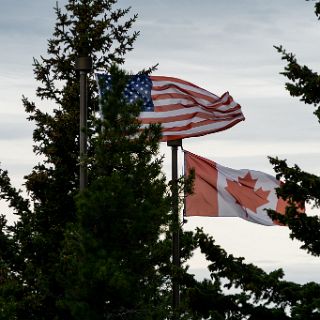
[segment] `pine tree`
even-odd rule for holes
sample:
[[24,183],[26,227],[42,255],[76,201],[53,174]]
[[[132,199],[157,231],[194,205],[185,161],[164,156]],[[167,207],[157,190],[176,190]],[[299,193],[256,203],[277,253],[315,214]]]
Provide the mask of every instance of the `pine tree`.
[[[65,292],[57,276],[64,235],[67,224],[76,222],[76,209],[74,197],[78,192],[79,176],[79,76],[75,70],[75,61],[85,44],[93,62],[93,69],[107,68],[113,63],[123,64],[125,53],[131,50],[138,33],[129,31],[138,16],[126,19],[130,9],[116,9],[116,0],[69,0],[63,11],[57,4],[55,11],[57,19],[52,37],[48,42],[47,55],[33,61],[35,77],[40,84],[36,91],[36,96],[47,102],[47,109],[42,109],[24,96],[23,103],[29,119],[36,125],[33,136],[35,144],[34,152],[43,158],[26,178],[26,188],[31,200],[25,200],[19,191],[12,188],[7,173],[3,172],[0,180],[1,198],[8,200],[18,218],[15,226],[4,231],[5,237],[11,241],[2,243],[2,252],[11,250],[16,258],[7,260],[9,276],[13,277],[16,287],[11,292],[13,300],[17,302],[10,319],[67,319],[69,314],[59,313],[57,302]],[[88,96],[89,112],[89,157],[91,152],[92,116],[98,108],[97,89],[93,77],[91,77]]]

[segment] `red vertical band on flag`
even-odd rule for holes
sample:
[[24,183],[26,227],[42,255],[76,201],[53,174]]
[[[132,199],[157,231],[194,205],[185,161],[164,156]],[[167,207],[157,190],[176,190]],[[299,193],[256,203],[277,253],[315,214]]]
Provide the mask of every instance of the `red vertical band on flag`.
[[185,150],[185,171],[186,175],[191,169],[196,169],[197,178],[194,182],[194,193],[186,197],[185,206],[186,204],[186,216],[218,216],[218,201],[217,184],[218,174],[215,162],[209,160],[196,155],[189,152]]

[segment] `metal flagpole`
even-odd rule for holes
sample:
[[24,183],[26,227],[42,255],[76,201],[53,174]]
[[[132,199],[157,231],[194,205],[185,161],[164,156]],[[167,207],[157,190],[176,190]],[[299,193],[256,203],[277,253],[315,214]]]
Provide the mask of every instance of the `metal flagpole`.
[[[180,226],[179,211],[178,178],[178,154],[177,156],[178,147],[182,147],[182,139],[169,141],[168,140],[167,145],[171,147],[172,153],[172,212],[173,216],[172,223],[172,262],[175,269],[178,269],[180,266],[180,255],[179,232]],[[172,285],[173,298],[172,302],[173,310],[173,319],[179,319],[179,311],[178,311],[180,304],[180,291],[179,284],[174,274],[173,276]]]
[[76,61],[75,69],[80,72],[80,132],[79,136],[80,152],[80,191],[86,188],[88,179],[87,176],[87,167],[86,163],[87,147],[87,98],[88,94],[87,79],[87,74],[91,71],[92,67],[92,59],[88,55],[88,46],[83,43],[84,45],[81,47],[79,56]]

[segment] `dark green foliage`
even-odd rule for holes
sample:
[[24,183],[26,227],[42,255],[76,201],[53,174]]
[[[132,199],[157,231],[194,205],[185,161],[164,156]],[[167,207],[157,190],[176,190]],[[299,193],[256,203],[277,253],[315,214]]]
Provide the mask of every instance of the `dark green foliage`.
[[273,165],[279,179],[283,177],[286,182],[282,187],[278,189],[278,195],[285,199],[287,199],[292,205],[286,208],[286,215],[280,215],[270,210],[269,213],[274,217],[284,224],[288,225],[291,231],[291,238],[295,238],[302,241],[301,248],[316,256],[320,256],[320,239],[318,235],[320,234],[320,220],[318,216],[308,216],[300,211],[303,210],[299,207],[299,203],[312,203],[317,207],[319,207],[320,195],[320,179],[318,176],[302,171],[296,164],[293,168],[288,166],[285,160],[280,160],[277,158],[270,158],[270,161]]
[[[79,150],[79,77],[74,67],[76,59],[84,45],[93,62],[93,69],[108,68],[113,62],[122,63],[126,52],[131,50],[138,33],[128,31],[137,17],[125,19],[129,9],[112,9],[117,1],[102,0],[97,1],[79,0],[69,0],[64,10],[56,6],[55,11],[57,19],[53,35],[48,42],[47,54],[39,59],[34,59],[34,73],[39,85],[36,91],[37,97],[48,102],[49,107],[44,111],[24,97],[23,102],[29,121],[35,122],[35,128],[33,136],[35,153],[40,155],[43,159],[26,178],[25,186],[32,202],[21,197],[20,192],[11,187],[9,179],[3,173],[0,180],[1,198],[6,200],[13,208],[18,219],[15,225],[8,231],[4,231],[8,238],[12,238],[15,245],[12,250],[17,261],[10,260],[10,271],[15,280],[16,307],[11,309],[13,313],[8,319],[67,319],[69,315],[59,311],[56,304],[65,291],[59,277],[59,263],[66,225],[76,221],[76,209],[74,197],[78,192]],[[89,112],[89,155],[92,155],[91,141],[93,116],[98,107],[97,90],[95,80],[91,77],[88,96]]]
[[281,73],[288,78],[291,82],[286,82],[286,88],[292,96],[299,97],[301,101],[305,102],[306,104],[310,104],[315,105],[316,109],[314,113],[320,121],[320,99],[319,95],[320,85],[320,76],[318,73],[311,70],[306,66],[299,65],[295,57],[292,53],[288,53],[284,50],[282,46],[275,46],[278,52],[282,53],[282,59],[287,61],[288,65],[285,67],[285,71]]
[[67,271],[68,284],[65,298],[61,302],[70,312],[74,319],[156,319],[163,319],[168,312],[167,294],[163,297],[162,291],[165,287],[167,279],[161,272],[163,268],[168,269],[171,251],[167,244],[168,240],[160,240],[160,235],[166,231],[169,220],[170,199],[167,195],[167,188],[164,177],[161,173],[161,160],[157,156],[159,141],[161,135],[160,126],[153,126],[140,132],[137,117],[140,111],[140,104],[128,105],[122,97],[127,76],[114,67],[111,71],[113,88],[102,100],[103,119],[97,121],[98,131],[93,139],[94,157],[91,164],[92,184],[77,198],[78,224],[70,226],[63,256],[68,262],[67,267],[74,266]]
[[215,284],[208,280],[204,280],[203,282],[194,287],[189,290],[188,294],[191,307],[197,315],[206,319],[211,318],[224,320],[226,314],[231,314],[235,315],[235,311],[238,310],[238,307],[232,298],[234,297],[223,294],[220,286]]
[[[129,9],[113,9],[116,0],[69,0],[65,10],[55,7],[57,20],[53,36],[48,42],[47,56],[34,61],[35,78],[40,82],[36,95],[54,107],[44,111],[24,97],[23,102],[29,120],[35,123],[34,150],[43,159],[26,178],[26,188],[31,198],[24,199],[20,191],[13,188],[6,171],[0,171],[0,198],[6,200],[18,218],[14,226],[8,226],[4,218],[0,216],[0,319],[20,320],[57,319],[172,319],[171,296],[172,275],[180,283],[181,293],[180,319],[319,319],[319,285],[314,283],[302,285],[282,280],[282,270],[267,273],[251,264],[246,264],[243,258],[234,258],[214,243],[214,239],[201,231],[180,233],[182,268],[173,268],[170,263],[171,249],[171,232],[169,228],[172,218],[169,208],[173,200],[161,172],[162,159],[157,155],[161,129],[155,125],[141,132],[137,118],[140,108],[139,103],[130,105],[125,102],[122,93],[129,76],[112,65],[123,63],[125,53],[131,50],[138,33],[129,33],[136,16],[125,21]],[[89,123],[88,127],[89,147],[87,162],[89,170],[89,187],[79,194],[79,76],[74,69],[75,58],[85,50],[92,57],[94,69],[110,69],[113,81],[112,91],[103,96],[101,103],[103,118],[95,117],[98,106],[97,87],[91,73],[89,84]],[[298,167],[291,168],[276,158],[273,163],[279,175],[289,181],[278,193],[293,202],[312,201],[319,205],[319,178],[301,171]],[[300,67],[293,56],[280,49],[289,64],[285,74],[293,83],[287,88],[307,103],[314,104],[319,110],[319,76],[306,67]],[[292,236],[304,241],[304,248],[315,254],[319,254],[319,219],[300,215],[292,206],[284,218],[292,231]],[[211,280],[197,281],[188,271],[187,261],[198,247],[210,263]],[[319,17],[319,1],[315,10]],[[186,187],[190,188],[190,181],[186,180]]]
[[12,269],[13,261],[17,263],[16,258],[15,252],[16,252],[15,244],[12,239],[12,236],[8,232],[7,222],[4,216],[0,216],[0,319],[10,319],[10,317],[15,311],[17,304],[17,300],[19,296],[17,292],[17,284],[18,280]]
[[314,0],[306,0],[309,1],[315,1],[315,13],[317,16],[319,20],[320,18],[320,1]]
[[[195,247],[199,247],[210,263],[208,267],[210,272],[212,281],[207,280],[199,282],[189,278],[184,292],[190,319],[248,319],[252,320],[271,319],[287,320],[320,319],[320,285],[316,283],[309,283],[302,285],[282,280],[284,275],[282,270],[273,271],[269,274],[251,264],[246,264],[243,258],[236,258],[228,254],[221,248],[215,244],[213,238],[204,234],[200,229],[194,234]],[[297,166],[289,167],[286,162],[277,158],[270,158],[270,162],[274,165],[278,178],[284,178],[286,183],[280,187],[277,193],[292,204],[287,208],[286,215],[282,216],[274,212],[268,211],[271,216],[288,225],[291,231],[291,237],[302,241],[302,248],[317,257],[320,253],[320,222],[318,216],[310,216],[301,213],[301,203],[308,202],[319,208],[320,194],[320,177],[303,171]],[[316,109],[315,114],[320,122],[320,75],[305,66],[300,66],[293,54],[288,54],[280,45],[277,49],[288,63],[283,74],[290,80],[285,86],[292,96],[298,96],[304,103],[313,105]],[[318,19],[320,15],[320,2],[316,1],[315,9]]]
[[189,285],[185,292],[187,303],[189,310],[189,319],[276,319],[282,320],[297,319],[315,319],[319,318],[319,299],[320,285],[315,283],[309,283],[302,285],[282,280],[283,274],[283,270],[276,270],[268,274],[261,269],[251,264],[245,264],[243,258],[236,258],[228,254],[220,247],[215,244],[213,238],[203,233],[199,228],[193,238],[197,240],[197,245],[205,255],[207,260],[211,262],[209,266],[212,281],[206,280],[199,282],[189,280]]
[[[313,105],[316,109],[314,113],[320,122],[320,98],[319,94],[320,86],[320,75],[316,72],[312,71],[309,67],[300,65],[297,60],[294,54],[288,52],[281,46],[275,46],[278,52],[282,54],[282,60],[284,60],[288,63],[284,70],[281,74],[288,78],[289,82],[286,83],[286,88],[292,96],[296,97],[300,97],[300,100],[307,104]],[[319,20],[320,18],[320,1],[316,1],[315,6],[315,12]]]
[[[288,225],[291,231],[291,237],[299,240],[303,243],[301,247],[316,256],[320,256],[320,220],[318,216],[310,216],[300,213],[302,208],[299,208],[299,204],[304,202],[312,204],[319,209],[320,202],[320,177],[303,171],[296,165],[292,167],[288,166],[286,160],[281,160],[277,158],[270,158],[270,161],[273,165],[277,174],[278,178],[284,178],[285,183],[278,191],[278,195],[288,200],[291,204],[286,210],[286,215],[282,216],[270,210],[269,214]],[[300,100],[307,104],[313,105],[316,109],[314,112],[320,123],[320,75],[306,66],[301,66],[293,54],[286,51],[282,46],[275,47],[282,55],[282,59],[288,62],[284,72],[281,73],[290,80],[286,84],[286,88],[292,96],[300,97]],[[316,0],[315,7],[315,12],[318,18],[320,14],[320,2]]]

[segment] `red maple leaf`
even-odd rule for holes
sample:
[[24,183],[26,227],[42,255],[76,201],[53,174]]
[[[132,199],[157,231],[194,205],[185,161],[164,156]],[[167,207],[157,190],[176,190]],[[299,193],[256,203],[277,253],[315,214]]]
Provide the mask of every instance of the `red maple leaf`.
[[237,203],[242,206],[249,209],[254,212],[257,213],[257,208],[269,202],[268,197],[270,191],[264,191],[261,187],[256,190],[254,189],[257,181],[257,179],[253,179],[249,171],[244,177],[238,177],[238,181],[235,181],[227,179],[227,186],[225,189],[235,198]]

